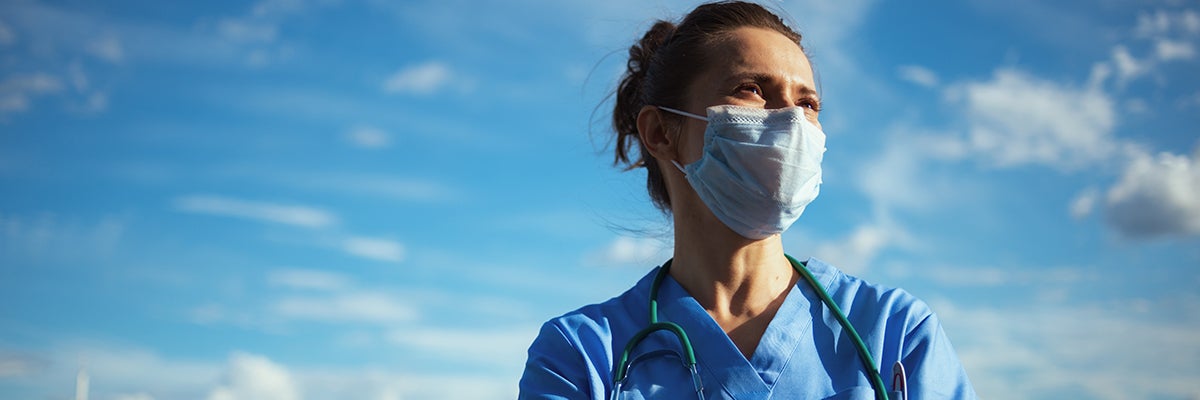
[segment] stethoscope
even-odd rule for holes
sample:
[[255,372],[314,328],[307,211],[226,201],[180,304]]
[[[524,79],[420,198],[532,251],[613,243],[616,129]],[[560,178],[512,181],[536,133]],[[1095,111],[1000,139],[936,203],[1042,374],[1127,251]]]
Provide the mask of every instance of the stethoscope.
[[[610,398],[616,400],[628,376],[630,363],[629,357],[637,345],[649,335],[661,330],[672,332],[678,339],[684,351],[683,362],[691,375],[698,399],[703,400],[703,385],[698,371],[694,350],[686,333],[681,326],[669,321],[659,321],[657,297],[659,288],[671,265],[671,261],[667,261],[659,270],[650,288],[649,303],[649,325],[635,334],[625,346],[619,362],[613,372],[614,387]],[[792,266],[818,294],[822,302],[830,309],[853,343],[874,390],[877,400],[889,400],[888,393],[885,389],[879,372],[864,342],[835,302],[807,269],[805,264],[785,255]],[[902,365],[898,362],[893,365],[893,388],[900,391],[902,400],[907,400],[907,387],[905,373]]]

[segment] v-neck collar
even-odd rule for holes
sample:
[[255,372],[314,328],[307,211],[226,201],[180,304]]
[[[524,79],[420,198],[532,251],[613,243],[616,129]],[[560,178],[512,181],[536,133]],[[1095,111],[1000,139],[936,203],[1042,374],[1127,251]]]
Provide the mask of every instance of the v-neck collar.
[[[753,399],[767,398],[797,349],[800,342],[810,335],[812,324],[809,310],[813,301],[817,301],[814,293],[811,298],[801,286],[807,287],[802,278],[793,286],[768,326],[750,359],[746,359],[724,331],[698,302],[671,277],[667,276],[662,283],[658,300],[661,314],[665,319],[680,325],[687,333],[692,344],[707,388],[723,391],[734,398]],[[710,385],[721,385],[719,389]]]

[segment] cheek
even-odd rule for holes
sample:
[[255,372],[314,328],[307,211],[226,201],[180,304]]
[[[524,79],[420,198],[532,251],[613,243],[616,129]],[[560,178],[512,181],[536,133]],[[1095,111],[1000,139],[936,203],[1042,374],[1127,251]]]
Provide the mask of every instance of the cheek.
[[706,123],[697,120],[696,123],[690,123],[686,124],[683,131],[681,132],[678,151],[681,163],[685,164],[689,164],[700,159],[703,151],[704,137],[704,131],[706,127]]

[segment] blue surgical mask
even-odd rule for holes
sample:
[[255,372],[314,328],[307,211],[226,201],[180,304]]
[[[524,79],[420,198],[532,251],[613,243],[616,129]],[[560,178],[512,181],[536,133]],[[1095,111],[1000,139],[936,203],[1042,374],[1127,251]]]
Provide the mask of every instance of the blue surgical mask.
[[793,107],[772,110],[740,106],[724,105],[707,108],[707,118],[695,114],[660,106],[659,109],[708,122],[704,136],[703,153],[699,160],[684,166],[673,160],[676,167],[682,171],[697,194],[719,220],[740,235],[752,239],[761,239],[784,232],[798,219],[808,204],[818,196],[821,179],[821,163],[825,149],[825,134],[807,119],[803,108]]

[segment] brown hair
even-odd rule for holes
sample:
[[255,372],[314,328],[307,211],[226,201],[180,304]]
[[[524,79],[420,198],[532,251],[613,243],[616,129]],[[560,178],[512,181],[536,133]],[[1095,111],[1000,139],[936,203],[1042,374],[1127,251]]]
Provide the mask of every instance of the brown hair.
[[[754,27],[772,30],[781,33],[800,46],[801,35],[786,25],[782,19],[758,4],[736,1],[721,1],[698,6],[677,25],[668,21],[658,20],[630,50],[626,71],[617,87],[612,123],[616,134],[615,165],[624,165],[626,170],[642,167],[647,168],[647,187],[652,201],[661,211],[670,212],[671,202],[658,164],[641,142],[637,126],[638,113],[646,105],[666,106],[682,108],[689,85],[703,70],[707,64],[706,54],[709,46],[737,28]],[[630,154],[635,142],[639,149],[635,160]]]

